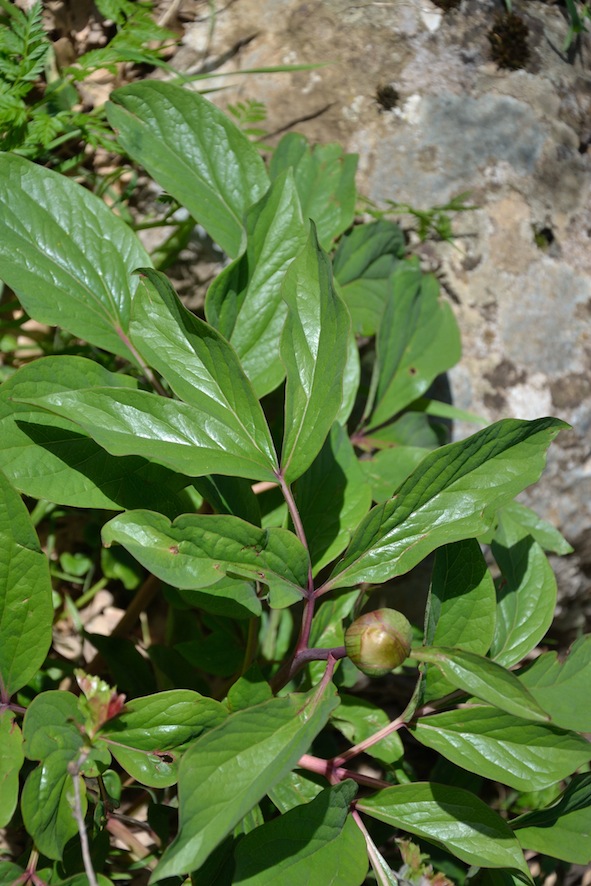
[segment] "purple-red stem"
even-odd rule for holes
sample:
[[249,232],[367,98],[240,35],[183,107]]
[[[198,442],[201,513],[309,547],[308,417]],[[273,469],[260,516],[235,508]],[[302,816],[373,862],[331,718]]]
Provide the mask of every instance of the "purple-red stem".
[[376,789],[392,787],[391,783],[385,781],[371,776],[367,776],[355,771],[339,766],[335,766],[333,760],[325,760],[312,755],[304,754],[298,762],[298,767],[314,772],[323,776],[332,784],[338,783],[346,779],[351,779],[359,784]]

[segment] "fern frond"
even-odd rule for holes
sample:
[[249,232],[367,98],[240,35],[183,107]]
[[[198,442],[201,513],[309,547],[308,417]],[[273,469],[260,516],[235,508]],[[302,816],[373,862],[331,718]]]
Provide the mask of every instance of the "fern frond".
[[0,16],[0,76],[15,87],[26,85],[25,92],[31,88],[32,84],[43,72],[47,56],[52,46],[44,30],[42,18],[42,7],[39,1],[27,12],[9,4],[4,0],[0,0],[0,8],[6,13]]

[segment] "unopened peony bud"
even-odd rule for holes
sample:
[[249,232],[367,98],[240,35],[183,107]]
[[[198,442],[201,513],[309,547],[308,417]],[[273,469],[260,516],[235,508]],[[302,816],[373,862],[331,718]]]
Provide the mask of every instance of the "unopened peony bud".
[[412,628],[406,617],[396,610],[382,609],[366,613],[358,618],[347,630],[345,636],[345,646],[347,654],[360,671],[369,676],[383,676],[397,667],[408,657],[411,648]]

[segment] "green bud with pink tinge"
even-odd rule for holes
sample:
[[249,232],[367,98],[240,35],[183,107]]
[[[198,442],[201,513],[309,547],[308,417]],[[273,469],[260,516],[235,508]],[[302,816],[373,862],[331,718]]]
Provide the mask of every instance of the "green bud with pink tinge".
[[382,609],[366,613],[354,621],[347,630],[345,636],[346,653],[360,671],[369,676],[376,677],[385,675],[400,665],[408,656],[411,650],[412,630],[410,623],[402,613],[391,609]]

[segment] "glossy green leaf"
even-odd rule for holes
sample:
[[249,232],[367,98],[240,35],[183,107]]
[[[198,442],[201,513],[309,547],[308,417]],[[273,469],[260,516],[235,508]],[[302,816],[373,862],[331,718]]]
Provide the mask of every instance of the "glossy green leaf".
[[230,340],[258,396],[262,396],[276,388],[284,378],[285,370],[280,358],[279,344],[287,310],[281,294],[281,287],[287,270],[306,242],[308,225],[303,216],[292,176],[287,174],[274,182],[270,190],[249,212],[246,219],[246,252],[219,274],[208,290],[205,307],[208,321]]
[[[478,542],[474,539],[467,539],[443,547],[436,552],[427,610],[425,637],[425,645],[444,645],[484,655],[488,652],[494,633],[496,613],[496,598],[494,584]],[[441,697],[453,691],[454,687],[444,679],[436,668],[427,666],[423,685],[424,701]]]
[[243,220],[247,209],[265,193],[269,185],[264,165],[257,149],[248,139],[216,106],[197,92],[159,81],[141,81],[112,92],[106,107],[109,121],[118,133],[119,142],[129,155],[146,169],[151,177],[182,204],[231,258],[238,255],[244,244]]
[[13,886],[24,873],[23,869],[17,865],[7,861],[0,861],[0,886]]
[[158,693],[142,698],[137,698],[127,703],[122,714],[106,723],[102,730],[101,735],[110,751],[124,769],[142,784],[154,787],[165,787],[176,783],[178,776],[178,766],[182,750],[202,733],[220,724],[226,718],[226,708],[221,704],[189,690],[178,689]]
[[165,378],[179,398],[200,410],[205,418],[216,418],[235,428],[248,442],[248,447],[271,465],[277,465],[275,450],[263,411],[233,349],[217,331],[184,308],[167,278],[159,272],[146,269],[133,301],[130,334],[133,342],[149,364]]
[[10,821],[17,805],[19,788],[19,773],[24,761],[22,733],[14,718],[14,713],[8,709],[0,711],[0,827],[6,826]]
[[103,543],[108,545],[114,542],[121,544],[144,566],[160,578],[175,587],[200,589],[212,585],[228,572],[252,580],[260,581],[269,587],[272,597],[276,594],[293,602],[300,599],[307,584],[308,560],[306,550],[293,533],[282,529],[262,529],[230,515],[182,515],[172,523],[161,515],[147,511],[130,511],[116,517],[103,527]]
[[199,868],[211,852],[252,807],[282,778],[291,770],[323,727],[338,700],[331,686],[304,696],[295,695],[271,699],[265,703],[230,715],[223,724],[200,737],[189,749],[182,759],[179,776],[179,802],[180,828],[176,839],[166,850],[151,879],[152,884],[172,875]]
[[311,773],[297,769],[290,772],[267,792],[269,797],[278,810],[282,813],[311,801],[322,791],[323,785],[313,780]]
[[398,446],[378,451],[369,459],[365,459],[359,463],[371,488],[372,499],[378,503],[387,501],[418,466],[430,450],[422,447],[414,446]]
[[[69,839],[77,833],[77,826],[72,811],[73,788],[72,779],[67,770],[68,764],[75,760],[83,747],[84,740],[80,730],[80,717],[76,698],[72,694],[56,691],[50,691],[39,694],[28,707],[23,723],[24,747],[26,756],[31,759],[42,760],[41,764],[28,775],[21,798],[21,809],[25,826],[40,852],[53,859],[60,859],[65,845]],[[84,783],[80,777],[80,783],[83,813],[86,809],[86,799]]]
[[234,883],[238,886],[274,886],[279,882],[284,886],[300,886],[304,883],[321,882],[327,886],[360,886],[364,881],[368,866],[363,835],[347,812],[356,792],[356,785],[348,780],[323,791],[308,804],[296,808],[254,830],[240,842],[235,853],[236,867]]
[[346,425],[354,408],[360,383],[361,371],[359,352],[354,334],[349,335],[347,359],[343,373],[343,393],[341,405],[336,417],[336,421],[342,425]]
[[231,687],[228,692],[227,701],[228,709],[232,712],[245,709],[268,701],[272,696],[272,689],[263,677],[259,668],[256,664],[250,667]]
[[354,218],[356,199],[355,177],[358,155],[344,153],[339,144],[317,145],[311,148],[303,134],[289,133],[282,139],[273,152],[270,168],[271,177],[275,179],[286,170],[292,169],[304,217],[312,219],[317,228],[319,242],[324,249],[329,249],[333,240],[351,226]]
[[519,674],[519,679],[535,699],[551,715],[553,723],[564,728],[591,734],[591,634],[578,638],[563,663],[559,660],[556,652],[549,652],[539,656],[525,672]]
[[184,498],[177,495],[188,482],[185,477],[146,458],[136,456],[114,457],[109,454],[74,423],[46,412],[35,411],[13,399],[21,396],[48,394],[70,388],[115,386],[130,389],[137,388],[137,382],[126,375],[109,372],[98,364],[80,357],[60,356],[40,359],[21,368],[3,384],[0,390],[0,466],[14,486],[24,494],[73,507],[119,509],[145,506],[171,513],[182,511]]
[[545,635],[552,622],[557,600],[557,589],[556,578],[543,550],[520,524],[513,521],[507,513],[500,512],[498,527],[490,547],[501,572],[497,594],[498,600],[495,633],[491,648],[491,657],[505,666],[510,667],[523,659]]
[[373,223],[357,225],[339,241],[333,264],[335,278],[342,296],[350,311],[355,332],[365,336],[374,335],[380,323],[385,307],[386,301],[391,295],[390,277],[399,260],[404,256],[405,247],[404,235],[398,224],[385,220],[380,220]]
[[409,833],[414,834],[446,850],[465,862],[483,867],[506,868],[519,871],[530,884],[529,870],[517,841],[507,823],[474,794],[461,789],[433,783],[415,783],[406,785],[399,785],[379,791],[371,797],[358,802],[357,808],[377,819]]
[[51,644],[53,615],[52,592],[48,561],[41,548],[27,509],[18,494],[0,471],[0,685],[2,689],[2,700],[6,701],[35,675],[41,666]]
[[340,408],[343,394],[342,378],[347,360],[350,320],[348,312],[332,284],[331,266],[327,256],[318,247],[315,232],[312,226],[308,243],[289,268],[284,281],[282,292],[288,311],[281,339],[281,356],[286,368],[285,416],[281,468],[285,481],[290,484],[304,473],[320,451]]
[[253,491],[251,483],[244,479],[219,475],[210,475],[195,479],[193,486],[210,505],[214,513],[233,515],[257,526],[261,526],[261,512],[259,498]]
[[541,721],[550,719],[515,675],[490,659],[473,653],[447,647],[422,647],[411,652],[412,658],[432,664],[439,668],[446,680],[454,686],[506,712],[528,720]]
[[[367,699],[350,695],[341,691],[340,695],[341,703],[331,719],[332,723],[352,744],[356,744],[370,737],[389,724],[391,719],[386,712]],[[387,766],[401,760],[404,755],[404,749],[400,738],[397,732],[393,732],[367,749],[366,753]]]
[[577,734],[559,729],[553,725],[533,723],[518,717],[502,713],[493,707],[477,706],[422,717],[411,728],[412,734],[423,744],[433,749],[457,765],[479,775],[523,791],[540,790],[568,776],[591,759],[591,744]]
[[335,423],[322,449],[312,464],[294,486],[294,494],[306,534],[314,574],[337,557],[346,546],[354,529],[369,509],[371,502],[371,492],[364,480],[363,472],[345,428]]
[[462,353],[458,327],[450,305],[439,298],[439,286],[435,277],[423,275],[418,265],[411,266],[406,262],[392,277],[393,290],[377,332],[376,345],[376,362],[378,377],[375,401],[368,428],[375,428],[389,419],[426,392],[434,379],[458,362]]
[[327,587],[350,586],[359,582],[382,582],[409,570],[433,550],[444,544],[479,535],[495,520],[496,510],[540,477],[545,461],[545,450],[559,431],[568,426],[558,419],[544,418],[529,422],[509,419],[498,422],[462,441],[445,446],[425,457],[419,466],[402,485],[393,499],[372,509],[357,529],[343,559],[336,565]]
[[591,773],[588,772],[574,777],[560,798],[548,808],[523,815],[511,822],[511,827],[515,829],[516,836],[523,848],[537,851],[543,854],[575,864],[587,865],[591,863]]
[[509,515],[511,520],[523,527],[544,550],[558,554],[565,555],[573,552],[573,548],[556,528],[538,515],[535,511],[519,502],[512,501],[502,509],[501,516]]
[[117,456],[137,455],[154,460],[189,476],[217,473],[254,479],[276,481],[273,463],[254,446],[250,438],[234,417],[221,406],[212,405],[212,414],[206,416],[196,407],[147,392],[112,388],[93,388],[57,392],[39,397],[20,398],[19,402],[53,413],[74,422],[110,453]]
[[262,608],[261,599],[257,596],[256,583],[231,578],[227,576],[207,588],[196,590],[192,589],[180,590],[179,595],[188,605],[212,614],[241,619],[261,616]]
[[15,155],[1,153],[0,158],[0,276],[16,293],[26,311],[38,322],[60,326],[76,336],[130,360],[134,359],[126,338],[131,298],[138,281],[130,275],[138,267],[151,265],[150,258],[131,229],[106,206],[104,202],[72,180]]

